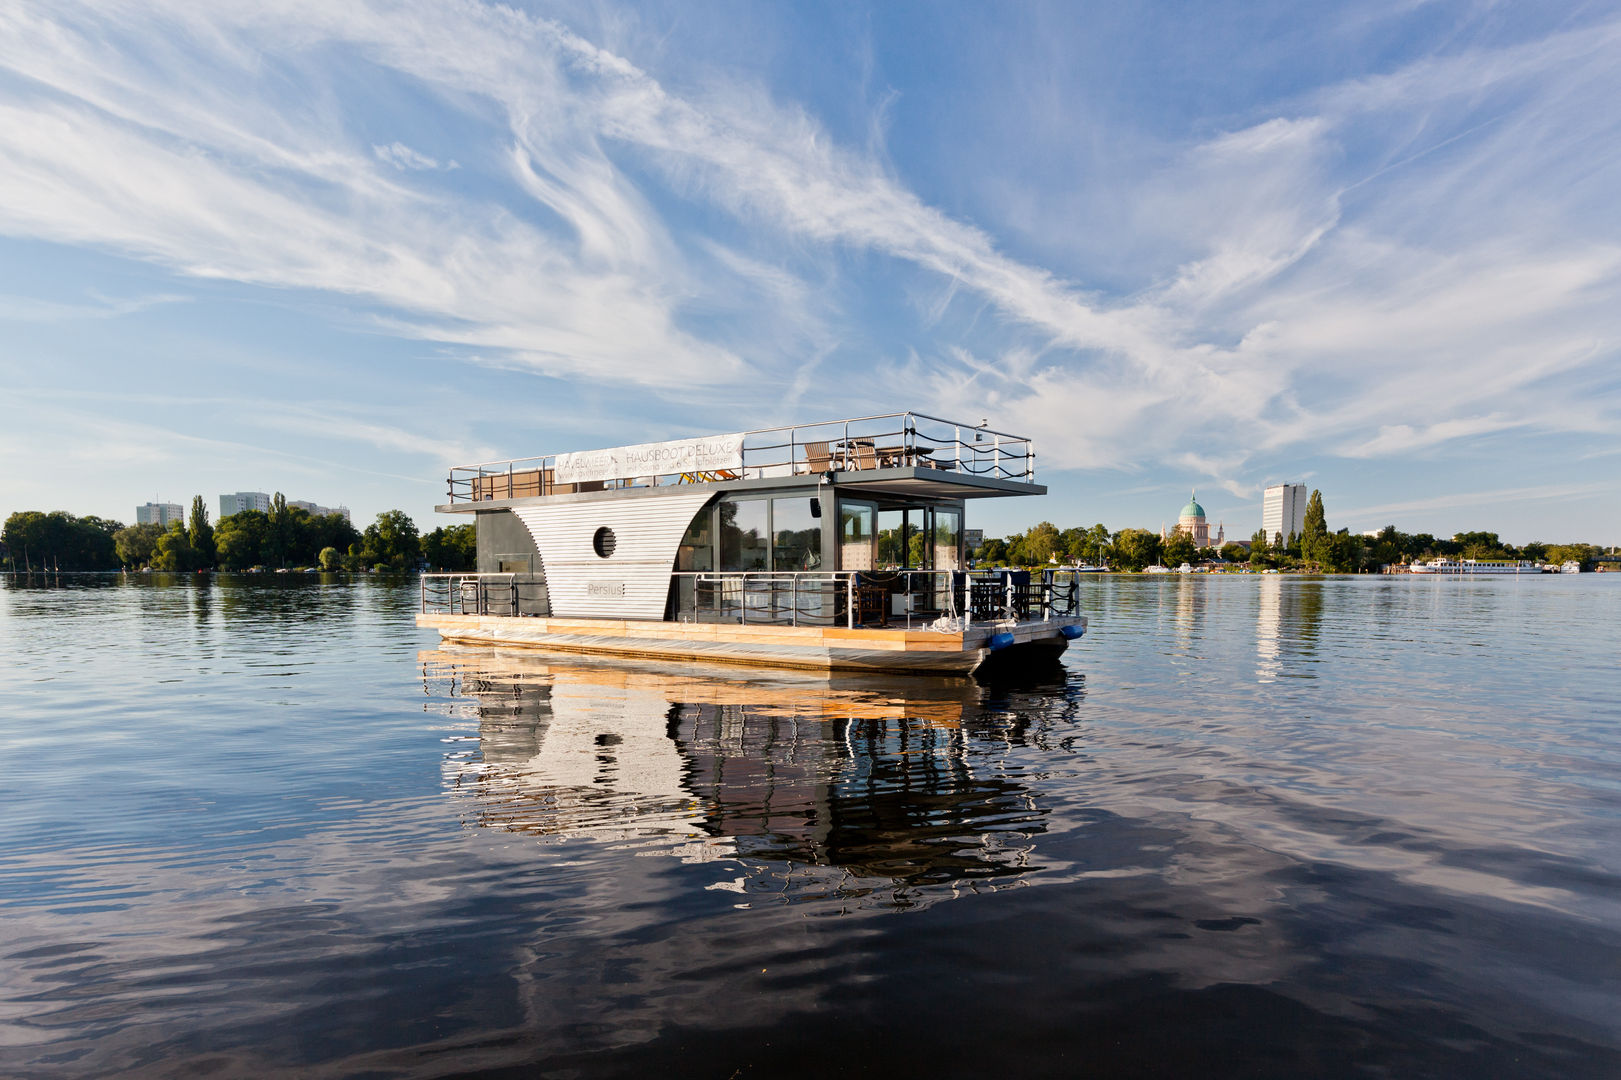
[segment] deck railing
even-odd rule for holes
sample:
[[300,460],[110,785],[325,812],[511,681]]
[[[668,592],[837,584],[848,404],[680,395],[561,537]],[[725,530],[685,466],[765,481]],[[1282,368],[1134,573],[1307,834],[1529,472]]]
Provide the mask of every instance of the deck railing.
[[[1006,572],[896,571],[817,571],[783,572],[747,571],[680,572],[672,575],[670,613],[675,621],[761,625],[967,629],[970,625],[1058,618],[1079,614],[1078,576],[1049,571],[1033,581]],[[545,584],[510,574],[449,573],[421,575],[421,610],[426,613],[516,616],[533,614],[532,608],[545,599]]]
[[517,616],[521,613],[524,588],[513,573],[439,573],[420,575],[419,586],[422,612],[460,614]]
[[450,470],[447,491],[449,503],[521,498],[628,487],[660,486],[899,467],[933,468],[949,473],[1031,483],[1035,482],[1035,453],[1029,438],[910,411],[809,424],[744,431],[741,468],[712,472],[663,474],[586,483],[560,483],[555,480],[556,454],[456,466]]

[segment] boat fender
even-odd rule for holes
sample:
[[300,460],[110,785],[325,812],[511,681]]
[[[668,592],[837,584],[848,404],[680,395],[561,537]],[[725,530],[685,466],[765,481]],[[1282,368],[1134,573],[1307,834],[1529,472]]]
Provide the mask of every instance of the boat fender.
[[1013,634],[1008,632],[1001,632],[992,635],[989,639],[988,644],[989,649],[993,652],[1014,644],[1015,638]]
[[1069,640],[1073,640],[1081,638],[1086,633],[1086,627],[1083,625],[1064,625],[1060,630],[1063,637]]

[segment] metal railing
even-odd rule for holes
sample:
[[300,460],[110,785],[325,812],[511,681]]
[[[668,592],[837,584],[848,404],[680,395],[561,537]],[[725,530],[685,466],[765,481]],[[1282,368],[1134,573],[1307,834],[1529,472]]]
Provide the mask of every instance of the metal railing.
[[906,467],[930,468],[950,473],[1031,483],[1035,482],[1035,453],[1029,438],[909,411],[801,425],[744,431],[741,467],[711,472],[663,474],[586,483],[562,483],[555,481],[556,454],[552,454],[452,467],[447,490],[449,503],[532,497],[595,490],[717,482],[741,479]]
[[975,622],[1018,622],[1078,615],[1079,593],[1077,581],[1056,579],[1049,573],[1038,580],[1024,580],[1015,575],[993,572],[895,570],[891,571],[760,572],[686,572],[673,575],[674,617],[679,621],[773,625],[890,626],[917,629],[939,626],[965,630]]
[[511,573],[441,573],[420,575],[421,612],[426,613],[518,616],[521,612],[522,591],[516,575]]
[[[1001,623],[1051,619],[1080,614],[1078,580],[1048,571],[1036,580],[1001,571],[983,572],[898,570],[890,571],[730,571],[672,573],[670,613],[675,621],[764,625],[967,629],[974,623]],[[509,616],[540,614],[549,610],[545,583],[510,573],[445,573],[421,575],[420,592],[422,613]]]

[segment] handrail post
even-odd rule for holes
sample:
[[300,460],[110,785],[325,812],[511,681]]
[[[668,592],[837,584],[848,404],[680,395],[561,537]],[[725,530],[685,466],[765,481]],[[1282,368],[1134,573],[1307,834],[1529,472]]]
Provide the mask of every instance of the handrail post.
[[847,598],[847,625],[849,629],[854,629],[854,590],[855,572],[846,572]]

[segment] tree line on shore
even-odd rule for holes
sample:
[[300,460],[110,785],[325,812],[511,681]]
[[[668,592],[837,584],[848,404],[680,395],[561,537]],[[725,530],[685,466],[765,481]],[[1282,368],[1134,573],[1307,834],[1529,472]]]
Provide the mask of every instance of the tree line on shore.
[[1154,531],[1132,528],[1110,531],[1104,524],[1063,529],[1044,521],[1025,532],[1002,538],[987,538],[970,554],[980,566],[1040,566],[1054,562],[1109,566],[1117,570],[1140,571],[1150,565],[1178,566],[1184,563],[1220,562],[1258,569],[1288,569],[1346,573],[1376,571],[1382,566],[1445,557],[1484,560],[1523,560],[1560,563],[1571,561],[1590,564],[1604,552],[1600,546],[1582,543],[1552,544],[1535,541],[1519,546],[1503,543],[1496,532],[1463,532],[1446,539],[1424,533],[1402,533],[1391,524],[1374,536],[1329,531],[1320,491],[1311,492],[1301,533],[1269,538],[1260,530],[1252,535],[1249,546],[1230,542],[1221,547],[1198,548],[1189,534],[1178,529],[1166,540]]
[[[439,527],[424,535],[402,510],[384,511],[362,531],[340,514],[316,515],[289,505],[278,491],[268,512],[249,510],[226,516],[211,526],[202,496],[193,497],[188,522],[129,525],[95,516],[78,517],[64,511],[20,511],[9,515],[0,531],[0,567],[15,570],[105,571],[149,569],[174,572],[317,568],[328,571],[428,569],[458,571],[476,568],[475,528],[470,524]],[[1593,544],[1503,543],[1495,532],[1465,532],[1446,539],[1423,533],[1408,534],[1387,525],[1376,537],[1328,531],[1320,491],[1312,491],[1301,534],[1269,538],[1257,530],[1248,547],[1234,543],[1200,549],[1186,532],[1176,531],[1166,540],[1150,530],[1131,528],[1112,531],[1102,524],[1062,529],[1047,521],[1005,538],[986,538],[970,555],[979,566],[1043,566],[1055,560],[1138,572],[1148,566],[1217,561],[1254,568],[1363,572],[1391,564],[1449,557],[1483,560],[1577,561],[1587,567],[1605,551]]]
[[167,528],[149,523],[130,525],[92,515],[81,517],[62,511],[21,511],[10,514],[0,532],[0,565],[10,570],[93,571],[146,569],[179,572],[317,568],[324,571],[411,570],[423,565],[442,570],[472,570],[477,560],[473,525],[440,526],[424,536],[404,511],[386,510],[362,531],[340,514],[312,515],[301,507],[290,507],[280,491],[273,497],[270,511],[247,510],[228,515],[211,525],[202,496],[194,497],[187,522],[172,521]]

